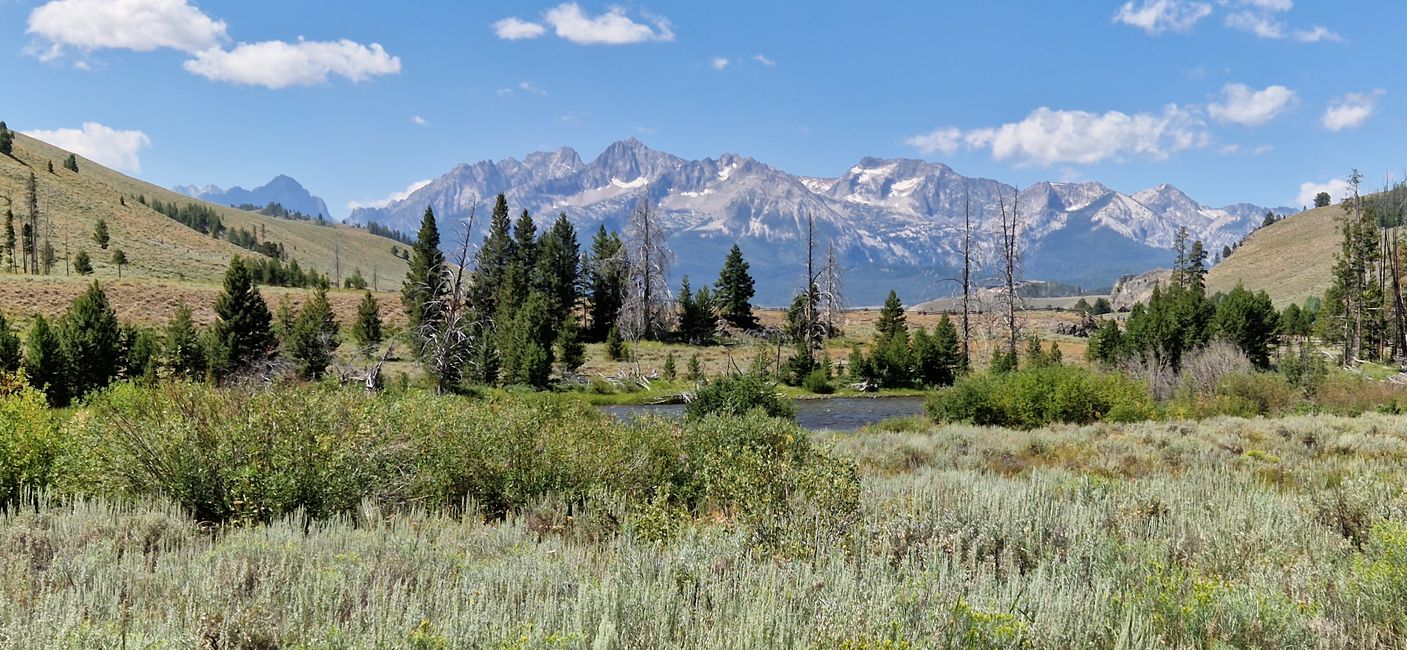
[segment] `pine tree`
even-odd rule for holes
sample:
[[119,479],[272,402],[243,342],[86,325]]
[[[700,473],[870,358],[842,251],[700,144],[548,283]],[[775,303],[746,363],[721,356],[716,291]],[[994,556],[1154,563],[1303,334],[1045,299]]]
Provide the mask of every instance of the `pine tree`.
[[44,392],[50,404],[54,406],[62,406],[68,403],[70,394],[68,389],[69,365],[64,355],[61,339],[45,318],[41,315],[36,315],[27,336],[23,366],[28,382]]
[[1314,199],[1314,208],[1320,208],[1329,206],[1331,202],[1331,195],[1327,192],[1319,192]]
[[623,243],[619,236],[608,232],[602,224],[594,236],[586,273],[590,307],[589,311],[590,327],[588,334],[591,341],[604,341],[611,329],[615,327],[624,301],[627,265],[624,256]]
[[580,250],[575,229],[563,213],[558,217],[538,241],[537,260],[532,286],[547,298],[549,314],[555,322],[563,323],[570,318],[574,318],[574,312],[580,297],[581,274],[580,269]]
[[299,373],[304,379],[313,380],[321,379],[332,361],[339,342],[338,337],[339,326],[333,314],[328,300],[326,288],[319,287],[313,293],[310,299],[304,304],[294,328],[290,348],[290,356],[299,364]]
[[105,220],[100,218],[97,222],[93,234],[93,240],[101,249],[106,250],[110,242],[110,235],[108,226]]
[[714,299],[705,286],[696,292],[691,289],[687,275],[682,280],[678,298],[678,336],[686,342],[698,343],[710,340],[715,336],[715,318],[713,308]]
[[77,160],[75,154],[70,154],[65,160],[63,164],[65,168],[76,173],[79,171]]
[[691,355],[687,364],[687,371],[686,378],[691,381],[698,382],[704,378],[701,361],[698,352]]
[[960,346],[956,327],[945,313],[930,336],[920,328],[916,333],[912,344],[917,379],[923,385],[932,387],[952,385],[957,375],[960,364]]
[[291,296],[285,294],[280,300],[275,313],[272,327],[274,335],[280,346],[285,348],[291,346],[300,310],[295,309]]
[[619,330],[617,327],[613,326],[608,332],[605,342],[606,353],[608,358],[613,361],[621,361],[628,360],[629,354]]
[[402,290],[402,302],[407,314],[407,326],[417,356],[423,350],[423,343],[421,331],[436,320],[435,306],[445,291],[444,256],[440,249],[440,237],[433,210],[427,206],[423,216],[416,243],[412,249],[410,264]]
[[79,250],[74,258],[73,265],[73,270],[80,275],[92,275],[93,269],[90,257],[85,250]]
[[744,259],[739,246],[735,243],[728,253],[715,286],[715,297],[722,317],[732,326],[741,329],[750,330],[757,328],[757,321],[750,302],[755,294],[755,283],[750,274],[750,266]]
[[1262,221],[1261,227],[1266,227],[1274,224],[1277,220],[1276,216],[1272,211],[1268,211]]
[[115,249],[112,254],[111,261],[117,267],[119,280],[122,276],[122,270],[129,262],[127,257],[122,249]]
[[667,354],[662,367],[662,378],[667,381],[674,381],[677,377],[677,369],[675,356],[672,350]]
[[1239,284],[1218,302],[1213,323],[1217,336],[1234,344],[1243,351],[1255,366],[1264,370],[1269,367],[1269,352],[1279,324],[1279,316],[1275,310],[1268,295],[1263,291],[1252,293]]
[[568,376],[576,373],[585,362],[586,349],[582,337],[581,329],[575,318],[568,318],[559,332],[556,344],[556,357],[562,376]]
[[357,317],[352,329],[351,334],[359,349],[365,354],[384,340],[383,325],[380,315],[379,303],[371,293],[367,291],[358,306]]
[[12,132],[8,128],[4,121],[0,121],[0,154],[7,156],[13,156],[13,141],[14,137]]
[[215,306],[217,319],[211,331],[210,369],[216,378],[223,378],[229,374],[243,370],[274,352],[276,343],[272,329],[272,316],[265,302],[255,287],[247,266],[240,257],[232,260],[225,276],[223,291],[218,297]]
[[501,377],[503,383],[524,385],[540,388],[547,387],[553,362],[552,347],[555,342],[547,311],[546,298],[535,292],[530,295],[514,317],[500,333]]
[[162,344],[156,333],[149,329],[129,328],[124,329],[124,340],[125,354],[121,376],[130,380],[139,380],[149,385],[154,384],[158,379],[158,369],[162,352]]
[[491,217],[488,231],[476,256],[474,269],[469,282],[469,303],[478,320],[492,325],[492,320],[499,315],[498,299],[504,289],[508,268],[513,260],[514,250],[511,225],[505,196],[501,193],[497,198]]
[[891,290],[888,295],[884,304],[880,311],[876,326],[876,340],[884,339],[901,332],[907,333],[906,316],[902,305],[895,291]]
[[0,312],[0,373],[14,372],[19,369],[21,362],[21,342],[17,334]]
[[206,370],[206,355],[194,323],[191,310],[184,304],[180,304],[167,326],[165,347],[166,365],[175,376],[187,379],[194,379],[203,376]]
[[499,286],[496,299],[497,307],[497,321],[504,322],[511,320],[524,305],[532,289],[531,280],[536,268],[538,244],[536,236],[536,226],[530,214],[525,209],[514,224],[512,238],[509,248],[509,260]]
[[69,390],[71,398],[80,398],[89,392],[106,386],[118,376],[124,359],[123,331],[105,293],[95,281],[87,291],[73,302],[60,324],[60,336],[65,357],[68,361],[70,372]]

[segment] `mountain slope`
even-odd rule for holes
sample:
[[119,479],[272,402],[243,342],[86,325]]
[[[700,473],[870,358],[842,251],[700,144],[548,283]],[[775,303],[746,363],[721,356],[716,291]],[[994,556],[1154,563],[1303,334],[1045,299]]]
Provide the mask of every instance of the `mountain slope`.
[[892,287],[911,302],[951,293],[950,279],[959,263],[965,210],[969,209],[980,244],[995,240],[1002,207],[1019,206],[1025,277],[1093,287],[1109,287],[1117,277],[1166,265],[1177,230],[1183,226],[1214,250],[1240,240],[1261,222],[1266,209],[1240,204],[1219,209],[1202,205],[1168,184],[1126,196],[1097,183],[1039,183],[1020,190],[990,179],[964,177],[945,165],[918,160],[865,158],[835,178],[799,177],[744,156],[728,153],[716,159],[684,160],[631,139],[613,144],[588,163],[571,149],[459,166],[404,199],[379,208],[356,209],[348,219],[358,223],[374,221],[407,232],[413,231],[428,204],[448,231],[473,208],[485,215],[497,193],[504,193],[513,211],[527,210],[542,222],[565,212],[580,230],[621,227],[630,211],[644,198],[657,203],[677,257],[673,276],[690,275],[696,284],[715,278],[727,247],[738,242],[756,271],[759,304],[784,305],[800,284],[806,219],[814,218],[820,248],[833,244],[847,272],[847,296],[853,304],[878,304]]
[[279,175],[266,184],[250,190],[237,186],[227,190],[211,185],[200,187],[192,185],[172,187],[174,191],[209,202],[227,206],[245,205],[266,206],[272,203],[278,203],[288,210],[300,212],[311,217],[322,216],[331,220],[332,215],[323,199],[314,195],[294,179],[285,175]]
[[1307,298],[1321,295],[1330,284],[1334,255],[1339,247],[1339,221],[1344,214],[1343,207],[1335,205],[1306,211],[1255,231],[1233,254],[1212,268],[1208,275],[1208,291],[1230,291],[1238,282],[1253,290],[1265,290],[1280,309],[1291,303],[1302,303]]
[[[14,158],[0,156],[0,208],[8,207],[3,198],[10,198],[18,221],[24,212],[25,188],[31,170],[37,179],[42,234],[52,229],[50,237],[61,259],[54,273],[62,275],[65,245],[71,255],[85,249],[92,257],[98,278],[116,276],[116,268],[110,264],[110,250],[121,247],[130,261],[122,275],[132,278],[161,278],[210,282],[219,281],[232,256],[256,254],[228,242],[203,235],[133,200],[138,195],[179,204],[203,204],[216,211],[226,226],[256,231],[261,241],[282,242],[289,257],[330,276],[339,257],[344,276],[359,268],[370,281],[373,271],[379,276],[381,289],[396,288],[408,265],[391,254],[392,241],[351,226],[284,220],[203,202],[121,174],[79,157],[79,173],[70,172],[59,164],[70,153],[24,135],[16,134]],[[90,236],[99,217],[106,220],[111,234],[109,251],[101,251]],[[47,172],[48,162],[54,162],[55,173]]]

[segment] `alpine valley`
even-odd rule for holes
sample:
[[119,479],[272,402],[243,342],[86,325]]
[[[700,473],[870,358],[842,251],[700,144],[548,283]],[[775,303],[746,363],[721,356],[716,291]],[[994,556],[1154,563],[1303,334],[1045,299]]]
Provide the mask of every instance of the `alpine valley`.
[[[675,258],[672,275],[712,281],[731,244],[738,242],[754,269],[760,305],[785,305],[801,283],[807,218],[814,218],[818,257],[833,243],[846,271],[846,298],[853,305],[877,305],[891,287],[911,302],[953,293],[955,271],[960,265],[965,213],[970,214],[977,247],[989,250],[998,230],[1002,204],[1009,209],[1017,188],[990,179],[964,177],[946,165],[918,160],[864,158],[836,178],[799,177],[735,153],[714,159],[688,160],[650,148],[634,138],[614,143],[589,163],[571,148],[528,154],[525,158],[462,164],[403,198],[379,207],[353,209],[349,222],[374,222],[413,234],[427,206],[434,209],[448,249],[454,245],[464,218],[477,207],[474,240],[482,236],[495,195],[504,193],[513,211],[529,210],[541,225],[565,212],[586,241],[599,225],[618,230],[641,200],[650,200],[664,216]],[[1298,210],[1241,204],[1217,208],[1201,204],[1169,184],[1125,195],[1096,182],[1041,182],[1018,190],[1023,277],[1098,289],[1110,287],[1119,277],[1169,265],[1176,233],[1183,227],[1212,252],[1237,243],[1261,224],[1267,210],[1282,215]]]

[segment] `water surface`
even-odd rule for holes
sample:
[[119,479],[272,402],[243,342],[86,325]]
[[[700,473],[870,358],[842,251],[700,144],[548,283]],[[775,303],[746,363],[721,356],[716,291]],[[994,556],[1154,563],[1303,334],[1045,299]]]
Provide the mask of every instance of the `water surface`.
[[[798,422],[803,428],[814,430],[853,431],[885,419],[918,415],[922,414],[924,397],[842,397],[839,398],[795,400]],[[615,405],[601,407],[603,412],[619,419],[627,419],[640,416],[651,415],[669,418],[682,418],[685,406],[678,404],[664,405]]]

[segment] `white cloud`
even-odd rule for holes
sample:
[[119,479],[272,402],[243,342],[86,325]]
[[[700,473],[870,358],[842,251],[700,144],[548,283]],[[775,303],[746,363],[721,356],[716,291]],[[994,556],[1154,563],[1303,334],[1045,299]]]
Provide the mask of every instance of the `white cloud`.
[[1286,110],[1294,106],[1297,101],[1296,93],[1284,86],[1272,85],[1260,90],[1254,90],[1244,84],[1233,83],[1224,85],[1222,90],[1223,98],[1222,102],[1213,102],[1208,105],[1208,112],[1212,118],[1224,123],[1232,123],[1249,126],[1257,126],[1267,123]]
[[1381,88],[1369,93],[1349,93],[1335,99],[1330,103],[1322,118],[1322,122],[1326,128],[1335,131],[1359,127],[1375,112],[1378,98],[1386,93]]
[[140,149],[151,147],[151,139],[140,130],[116,130],[98,123],[85,122],[80,129],[64,129],[25,131],[28,135],[113,169],[134,173],[141,171],[139,156]]
[[1309,30],[1296,30],[1294,33],[1295,40],[1306,43],[1314,43],[1323,41],[1336,42],[1340,41],[1341,37],[1336,33],[1321,25],[1322,26],[1316,26]]
[[522,90],[529,93],[545,96],[548,94],[546,90],[536,83],[531,81],[522,81],[517,84],[517,87]]
[[1136,113],[1131,115],[1116,111],[1096,113],[1038,108],[1021,121],[992,127],[961,131],[953,127],[947,127],[909,138],[906,143],[926,153],[956,151],[959,145],[972,149],[988,149],[995,160],[1009,160],[1018,165],[1089,164],[1138,158],[1161,160],[1176,152],[1209,144],[1211,139],[1203,123],[1190,111],[1172,104],[1159,113]]
[[515,17],[509,17],[493,23],[492,27],[498,38],[506,40],[516,40],[537,38],[545,33],[545,27],[540,24],[519,19]]
[[1227,15],[1225,22],[1226,26],[1235,29],[1253,34],[1260,38],[1277,39],[1285,37],[1284,24],[1267,13],[1252,11],[1241,11]]
[[1334,178],[1322,183],[1305,182],[1300,185],[1300,190],[1295,200],[1296,204],[1302,206],[1313,206],[1316,195],[1321,192],[1329,192],[1332,202],[1338,202],[1348,195],[1350,189],[1348,184],[1344,179]]
[[292,86],[308,86],[326,83],[330,76],[341,76],[358,83],[379,75],[398,74],[401,69],[400,59],[387,53],[381,45],[374,43],[368,46],[344,39],[335,42],[301,41],[294,43],[279,41],[243,43],[228,51],[214,48],[198,52],[195,59],[186,61],[183,66],[188,71],[211,80],[247,85],[260,85],[272,89],[280,89]]
[[955,153],[964,143],[963,133],[960,129],[953,127],[941,127],[927,133],[915,135],[906,139],[904,143],[926,154],[941,153],[947,155]]
[[1114,21],[1141,29],[1149,34],[1155,35],[1167,32],[1185,32],[1191,30],[1197,22],[1206,17],[1212,12],[1212,6],[1204,2],[1193,2],[1185,0],[1144,0],[1137,5],[1131,0],[1121,6],[1114,16]]
[[60,57],[68,47],[88,53],[100,49],[124,49],[141,52],[165,48],[188,52],[196,52],[214,47],[227,39],[226,23],[212,19],[184,0],[54,0],[36,8],[29,14],[27,32],[48,43],[48,47],[34,51],[44,61]]
[[729,58],[720,57],[716,57],[711,60],[710,65],[714,70],[723,70],[729,66],[730,62]]
[[561,116],[558,121],[563,124],[576,128],[584,127],[585,121],[589,114],[574,111]]
[[411,123],[418,126],[428,126],[429,122],[421,115],[415,115],[411,117]]
[[545,21],[553,27],[557,36],[580,45],[607,44],[611,45],[628,44],[652,41],[674,41],[674,33],[668,20],[661,17],[644,16],[653,26],[637,22],[628,17],[623,7],[613,6],[604,13],[594,17],[588,16],[574,1],[556,6],[545,13]]
[[410,185],[402,191],[394,192],[390,195],[384,198],[366,202],[349,201],[347,205],[349,211],[361,208],[384,208],[388,206],[392,203],[404,200],[417,191],[429,185],[432,181],[428,179],[415,182]]
[[762,54],[757,54],[752,57],[754,61],[768,67],[773,67],[776,65],[776,61]]

